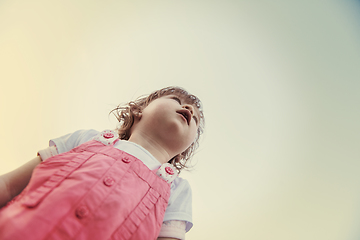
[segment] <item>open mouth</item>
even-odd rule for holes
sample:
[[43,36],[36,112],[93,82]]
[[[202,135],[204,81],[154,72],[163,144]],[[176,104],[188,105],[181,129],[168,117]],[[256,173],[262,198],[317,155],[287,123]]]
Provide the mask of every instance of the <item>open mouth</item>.
[[191,118],[191,114],[188,110],[184,109],[183,110],[177,111],[177,113],[182,115],[186,120],[188,125],[189,125]]

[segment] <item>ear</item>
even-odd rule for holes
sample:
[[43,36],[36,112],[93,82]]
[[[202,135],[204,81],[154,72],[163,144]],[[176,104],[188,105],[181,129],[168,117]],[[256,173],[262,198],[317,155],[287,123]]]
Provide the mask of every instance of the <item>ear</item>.
[[142,116],[142,113],[139,109],[139,111],[134,113],[136,119],[139,120],[140,120]]
[[130,128],[130,136],[131,136],[134,130],[134,128],[135,130],[137,126],[140,121],[140,120],[142,116],[142,114],[140,110],[136,109],[137,110],[133,110],[132,112],[134,119],[134,120],[131,127]]
[[140,122],[142,117],[142,113],[140,112],[133,112],[134,119],[133,126],[132,127],[136,125]]
[[136,120],[140,120],[142,116],[141,108],[140,110],[138,107],[132,106],[130,109],[130,110],[133,115],[135,119]]

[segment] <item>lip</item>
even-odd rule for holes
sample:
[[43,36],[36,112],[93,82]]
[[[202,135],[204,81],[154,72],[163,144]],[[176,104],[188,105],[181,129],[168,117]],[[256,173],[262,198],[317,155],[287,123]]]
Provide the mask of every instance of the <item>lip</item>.
[[189,126],[191,119],[191,115],[190,111],[187,110],[187,109],[183,109],[176,112],[181,115],[186,121]]

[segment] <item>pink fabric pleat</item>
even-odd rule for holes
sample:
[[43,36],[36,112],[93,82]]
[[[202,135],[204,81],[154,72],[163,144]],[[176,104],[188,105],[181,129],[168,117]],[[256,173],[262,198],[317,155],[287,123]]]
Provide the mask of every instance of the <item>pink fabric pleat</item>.
[[105,146],[101,143],[96,141],[90,141],[68,152],[49,158],[35,169],[29,184],[19,196],[10,204],[0,210],[0,239],[18,240],[67,239],[87,240],[98,239],[156,239],[159,233],[170,194],[170,185],[150,170],[138,159],[111,146]]

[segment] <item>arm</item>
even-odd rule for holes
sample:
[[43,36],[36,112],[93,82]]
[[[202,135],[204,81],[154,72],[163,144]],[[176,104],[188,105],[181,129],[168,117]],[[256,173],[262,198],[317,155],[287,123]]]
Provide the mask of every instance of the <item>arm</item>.
[[6,206],[6,203],[13,199],[16,196],[26,187],[31,177],[33,170],[41,161],[40,155],[36,157],[20,167],[10,172],[0,176],[0,207]]
[[21,192],[27,185],[31,177],[33,170],[41,161],[58,154],[57,148],[54,144],[59,143],[61,151],[65,152],[89,140],[97,134],[98,132],[94,130],[80,130],[75,132],[53,140],[51,140],[51,146],[38,152],[39,156],[33,159],[27,163],[15,170],[6,174],[0,176],[0,208],[7,204],[11,200]]

